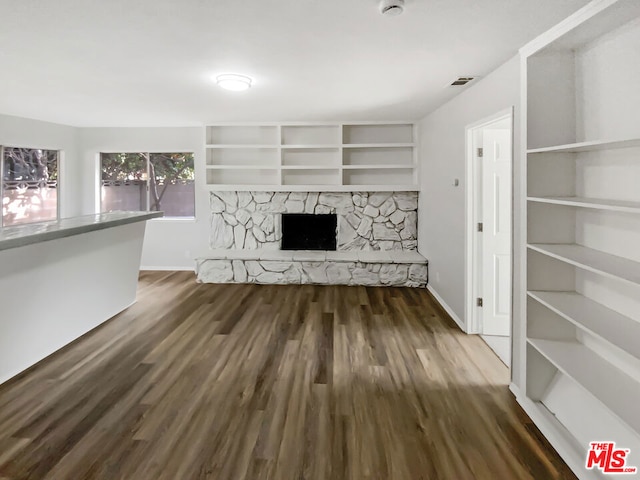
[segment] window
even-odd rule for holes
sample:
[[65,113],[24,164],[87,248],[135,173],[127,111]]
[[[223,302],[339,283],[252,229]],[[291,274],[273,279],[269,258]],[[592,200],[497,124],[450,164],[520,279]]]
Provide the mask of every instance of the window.
[[194,162],[193,153],[101,153],[101,211],[106,212],[119,210],[130,211],[163,211],[167,217],[195,217]]
[[2,207],[1,226],[6,226],[56,220],[58,216],[58,151],[28,148],[1,147],[1,161],[2,181],[1,185]]

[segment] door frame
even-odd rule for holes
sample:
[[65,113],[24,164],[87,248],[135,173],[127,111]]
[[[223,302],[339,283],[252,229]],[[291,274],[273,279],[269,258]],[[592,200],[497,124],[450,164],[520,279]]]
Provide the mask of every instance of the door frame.
[[[479,297],[479,282],[477,276],[477,263],[482,260],[481,253],[477,240],[476,225],[480,220],[477,213],[478,182],[481,181],[478,172],[475,152],[477,147],[476,134],[492,124],[500,121],[509,120],[511,126],[512,148],[512,177],[513,175],[514,149],[514,107],[513,106],[465,126],[465,150],[466,154],[465,171],[465,183],[466,187],[465,198],[465,314],[466,334],[482,334],[482,322],[479,317],[475,303],[476,298]],[[510,276],[513,289],[513,255],[510,264]],[[512,209],[511,222],[511,231],[513,237],[513,211]],[[511,189],[513,199],[513,182]],[[510,302],[513,304],[513,297]]]

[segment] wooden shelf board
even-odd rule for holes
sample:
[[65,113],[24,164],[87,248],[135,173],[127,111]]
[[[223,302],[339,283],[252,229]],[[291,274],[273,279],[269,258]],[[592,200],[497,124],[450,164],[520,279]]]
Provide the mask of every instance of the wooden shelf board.
[[612,344],[640,360],[640,322],[636,321],[583,296],[576,292],[546,291],[529,291],[527,295],[580,328]]
[[338,185],[334,184],[326,185],[283,185],[265,184],[261,185],[249,184],[244,185],[236,184],[207,184],[206,189],[213,191],[284,191],[288,192],[292,191],[313,192],[379,192],[383,191],[388,192],[419,191],[418,185]]
[[640,431],[640,409],[638,409],[638,398],[640,398],[640,383],[602,358],[584,345],[577,343],[528,338],[527,342],[531,345],[563,373],[571,378],[592,394],[624,422],[636,431]]
[[590,151],[635,147],[640,146],[640,139],[634,138],[635,139],[615,140],[602,140],[582,142],[570,144],[551,146],[532,149],[527,150],[527,153],[531,154],[557,152],[576,153]]
[[589,271],[602,275],[626,281],[637,285],[640,284],[640,263],[622,257],[609,254],[593,249],[574,244],[528,244],[528,248],[541,253]]
[[375,144],[343,144],[342,147],[345,148],[410,148],[415,147],[415,143],[383,143]]
[[397,169],[410,170],[416,168],[412,165],[343,165],[344,170],[363,170],[368,169],[372,170],[391,169]]
[[604,210],[632,213],[640,213],[640,202],[625,201],[601,199],[582,197],[538,197],[532,196],[527,198],[528,201],[542,203],[562,205]]

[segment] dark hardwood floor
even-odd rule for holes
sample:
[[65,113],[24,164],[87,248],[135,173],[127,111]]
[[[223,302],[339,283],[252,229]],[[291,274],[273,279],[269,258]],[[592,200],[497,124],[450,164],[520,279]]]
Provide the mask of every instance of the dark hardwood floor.
[[128,479],[132,480],[247,479],[368,479],[401,480],[436,479],[537,479],[575,478],[518,406],[508,390],[508,371],[478,336],[463,335],[424,289],[328,286],[276,286],[196,284],[192,273],[141,273],[137,304],[25,373],[0,386],[0,479]]

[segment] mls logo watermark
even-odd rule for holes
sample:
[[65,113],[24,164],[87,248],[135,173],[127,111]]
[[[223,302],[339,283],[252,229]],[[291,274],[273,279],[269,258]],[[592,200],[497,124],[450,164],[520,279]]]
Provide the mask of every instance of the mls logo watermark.
[[586,469],[591,470],[597,468],[606,474],[635,474],[637,471],[637,467],[626,465],[628,455],[630,451],[629,449],[621,449],[615,447],[615,442],[590,442],[590,447],[587,453],[586,465]]

